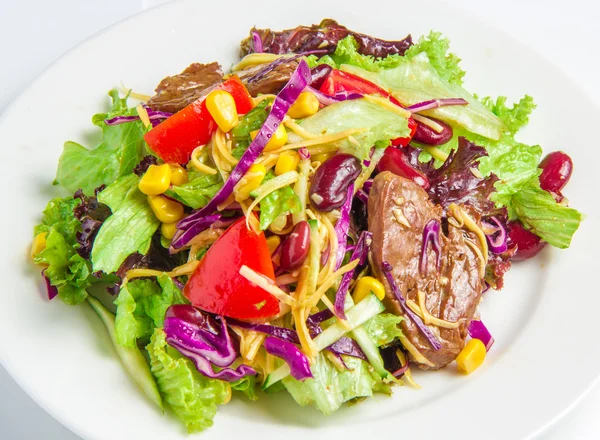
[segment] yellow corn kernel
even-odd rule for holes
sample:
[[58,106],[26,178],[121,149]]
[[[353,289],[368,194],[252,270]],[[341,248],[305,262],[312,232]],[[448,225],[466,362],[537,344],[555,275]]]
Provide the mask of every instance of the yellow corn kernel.
[[156,195],[164,193],[169,187],[172,174],[170,166],[167,163],[162,165],[151,165],[139,181],[139,188],[141,192],[147,195]]
[[272,255],[279,245],[280,245],[281,241],[280,237],[276,235],[272,235],[274,236],[271,236],[266,239],[268,248],[270,253]]
[[221,130],[225,133],[229,132],[234,127],[238,124],[238,116],[235,101],[233,97],[229,92],[222,90],[214,90],[208,94],[205,101],[207,109]]
[[[264,149],[265,152],[277,150],[283,146],[287,143],[288,137],[287,132],[283,124],[280,124],[275,132],[273,133],[271,138],[266,145]],[[251,132],[250,133],[252,139],[254,139],[260,130],[256,130]]]
[[175,186],[179,186],[184,184],[188,182],[188,174],[185,168],[178,164],[174,164],[170,163],[169,166],[171,170],[171,174],[170,183]]
[[177,202],[159,195],[148,197],[148,202],[157,219],[164,223],[173,223],[179,221],[183,217],[184,213],[183,206]]
[[176,226],[177,222],[174,222],[170,223],[162,223],[161,226],[161,235],[167,239],[172,239],[174,236],[177,230]]
[[383,300],[385,296],[385,289],[383,285],[380,281],[375,278],[368,276],[364,276],[357,281],[357,282],[353,292],[353,298],[356,303],[367,297],[370,292],[372,292],[376,295],[379,300]]
[[275,175],[281,175],[287,172],[296,170],[299,164],[300,160],[299,154],[296,151],[290,150],[281,153],[278,158],[275,167]]
[[34,238],[32,242],[31,249],[31,257],[33,258],[38,254],[43,251],[46,247],[46,242],[47,232],[39,232]]
[[307,92],[302,92],[292,106],[288,109],[287,115],[292,118],[297,119],[305,118],[314,115],[319,109],[319,102],[317,98],[313,93]]
[[470,339],[468,342],[459,354],[456,359],[458,371],[464,374],[470,374],[482,364],[486,356],[486,348],[482,341],[478,339]]
[[250,192],[254,190],[259,187],[266,174],[266,168],[261,164],[253,164],[248,171],[236,186],[234,189],[235,197],[236,201],[240,202],[246,200],[250,196]]
[[330,152],[332,153],[323,153],[312,155],[311,156],[311,162],[318,162],[322,163],[324,162],[335,154],[335,152]]

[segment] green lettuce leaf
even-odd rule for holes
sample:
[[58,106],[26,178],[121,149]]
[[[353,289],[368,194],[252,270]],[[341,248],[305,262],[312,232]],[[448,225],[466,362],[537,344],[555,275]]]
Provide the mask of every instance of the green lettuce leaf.
[[368,363],[356,358],[345,356],[344,361],[350,370],[339,371],[321,352],[310,366],[314,377],[301,382],[289,376],[282,380],[284,386],[300,406],[313,405],[324,414],[329,415],[336,411],[344,402],[363,397],[369,397],[382,388],[381,378],[376,373],[372,372]]
[[530,95],[526,95],[509,108],[506,104],[507,97],[503,96],[497,97],[495,101],[492,97],[483,97],[480,101],[501,120],[507,128],[509,133],[514,134],[518,132],[523,127],[529,123],[529,116],[536,107],[533,99]]
[[230,384],[232,389],[240,392],[246,395],[247,398],[252,401],[258,400],[258,397],[256,393],[256,376],[246,376]]
[[163,399],[171,408],[175,414],[185,425],[189,433],[199,432],[213,425],[213,420],[216,414],[217,406],[224,403],[229,393],[229,384],[225,382],[207,378],[198,373],[191,361],[183,357],[174,349],[168,346],[165,339],[165,332],[161,329],[156,329],[151,338],[151,342],[146,348],[150,357],[151,371],[154,376]]
[[145,130],[143,124],[139,121],[110,126],[105,124],[103,120],[120,115],[137,115],[137,109],[127,107],[127,98],[121,99],[117,90],[113,89],[108,93],[112,99],[112,108],[108,113],[96,114],[91,121],[102,130],[103,136],[101,143],[96,147],[89,150],[80,144],[70,141],[65,143],[63,152],[60,158],[55,183],[61,185],[73,194],[80,187],[87,196],[93,194],[94,189],[104,184],[110,184],[119,177],[129,174],[137,164],[148,152],[143,137]]
[[[291,186],[286,186],[270,193],[260,201],[260,226],[261,230],[266,230],[273,221],[281,214],[290,213],[294,214],[299,212],[302,208],[301,203],[298,197],[294,192]],[[273,172],[269,171],[263,180],[262,185],[275,177]]]
[[188,171],[189,181],[183,185],[177,186],[172,186],[164,193],[167,195],[194,209],[203,208],[223,185],[222,179],[220,174],[210,175],[204,174],[194,170]]
[[138,190],[138,176],[131,174],[117,180],[98,195],[98,200],[110,207],[112,214],[102,225],[95,239],[91,255],[94,270],[99,270],[109,273],[117,271],[122,262],[130,255],[137,252],[144,254],[148,252],[153,234],[161,224],[155,216],[147,202],[146,196]]
[[553,246],[563,249],[569,247],[573,236],[582,221],[582,214],[574,209],[558,204],[550,193],[540,188],[539,180],[536,175],[512,197],[508,206],[509,218],[517,218],[530,230]]
[[34,257],[34,262],[47,266],[45,273],[53,286],[57,287],[59,296],[65,303],[72,305],[79,304],[85,300],[88,294],[86,289],[96,283],[109,280],[99,278],[92,275],[91,264],[79,255],[76,250],[79,246],[76,239],[76,233],[81,231],[81,225],[74,215],[72,210],[81,202],[71,197],[51,199],[43,213],[42,222],[33,229],[35,234],[43,232],[47,233],[45,249]]
[[274,101],[271,99],[264,99],[245,115],[240,118],[238,125],[231,130],[231,132],[233,143],[232,155],[239,160],[252,141],[250,133],[261,128],[269,113],[267,107]]
[[473,133],[492,139],[499,139],[506,128],[503,122],[485,106],[467,91],[458,85],[447,81],[440,76],[432,65],[426,53],[424,52],[402,62],[397,67],[370,72],[352,65],[342,65],[341,69],[360,76],[375,83],[388,90],[401,102],[407,106],[434,99],[453,98],[464,98],[469,104],[465,106],[447,106],[423,112],[423,114],[438,118],[462,127]]
[[151,335],[155,328],[161,328],[164,322],[166,311],[172,304],[184,304],[188,302],[173,281],[167,274],[163,273],[156,279],[134,279],[122,287],[115,302],[117,309],[115,324],[115,331],[117,343],[125,347],[137,347],[137,340],[145,340]]
[[[324,108],[314,115],[303,120],[300,124],[303,128],[312,133],[323,135],[338,133],[348,129],[366,129],[365,131],[352,135],[353,141],[347,139],[337,142],[340,147],[340,151],[354,155],[361,160],[367,158],[372,146],[386,147],[391,139],[408,136],[409,132],[406,119],[398,114],[376,103],[361,99],[349,100],[334,104]],[[298,142],[303,139],[293,133],[289,133],[288,137],[290,142]]]
[[403,318],[389,313],[382,313],[375,316],[366,322],[363,327],[367,332],[371,340],[379,347],[385,346],[391,344],[394,340],[402,335],[402,332],[399,325]]

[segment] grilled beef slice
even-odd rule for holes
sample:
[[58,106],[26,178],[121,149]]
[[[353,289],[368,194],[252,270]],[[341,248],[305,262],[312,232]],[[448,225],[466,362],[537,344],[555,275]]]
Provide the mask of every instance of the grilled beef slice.
[[[439,272],[436,267],[436,257],[431,245],[427,246],[427,273],[420,273],[419,268],[423,238],[423,229],[430,219],[441,220],[443,211],[441,207],[432,203],[424,190],[414,182],[385,171],[376,177],[369,195],[368,212],[369,229],[373,234],[371,257],[373,270],[386,287],[385,303],[388,310],[405,318],[401,324],[405,337],[434,365],[428,366],[421,363],[420,367],[438,369],[453,361],[465,345],[468,326],[473,317],[482,292],[483,280],[478,255],[466,244],[466,240],[471,240],[476,247],[480,245],[468,231],[449,224],[447,234],[440,232],[441,260]],[[405,299],[418,303],[418,290],[425,292],[427,309],[434,317],[452,322],[461,322],[457,329],[447,329],[432,325],[428,326],[442,345],[436,351],[400,305],[383,275],[381,264],[385,261],[391,264],[393,277]]]

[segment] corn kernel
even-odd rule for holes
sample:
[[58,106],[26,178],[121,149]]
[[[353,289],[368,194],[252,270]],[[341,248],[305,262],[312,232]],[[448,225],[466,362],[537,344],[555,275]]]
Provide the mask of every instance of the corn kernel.
[[164,223],[173,223],[179,221],[183,217],[184,213],[183,206],[177,202],[159,195],[148,197],[148,202],[157,219]]
[[210,92],[205,100],[207,109],[221,130],[225,133],[229,131],[238,124],[238,116],[235,101],[233,97],[229,92],[222,90],[215,90]]
[[319,102],[317,98],[313,93],[307,92],[302,92],[292,106],[289,109],[287,113],[289,117],[296,119],[305,118],[314,115],[319,109]]
[[379,300],[383,300],[385,296],[385,289],[382,283],[375,278],[368,276],[364,276],[357,281],[357,282],[353,292],[353,300],[357,303],[368,296],[370,292],[373,292]]
[[330,152],[332,153],[321,153],[313,155],[311,155],[311,161],[314,162],[318,162],[322,163],[324,162],[335,154],[335,152]]
[[238,202],[246,200],[250,196],[250,192],[254,190],[259,187],[266,174],[266,168],[261,164],[253,164],[248,171],[237,184],[234,189],[235,198]]
[[167,163],[162,165],[151,165],[141,179],[138,186],[141,192],[147,195],[156,195],[164,193],[170,186],[172,172],[170,167]]
[[172,239],[177,231],[177,222],[173,222],[171,223],[162,223],[161,226],[161,233],[164,238],[168,239]]
[[179,186],[184,184],[188,182],[188,174],[185,168],[178,164],[174,164],[170,163],[169,166],[171,170],[171,176],[170,183],[175,186]]
[[271,236],[266,239],[268,248],[271,255],[272,254],[273,254],[279,245],[280,245],[281,241],[280,237],[276,235],[272,235],[274,236]]
[[31,257],[33,258],[38,254],[43,251],[46,247],[46,242],[47,232],[39,232],[34,238],[32,242],[31,249]]
[[281,153],[278,158],[275,167],[274,171],[275,175],[281,175],[287,172],[291,171],[296,170],[299,164],[300,158],[296,151],[289,150]]
[[[279,149],[287,143],[288,137],[287,132],[283,124],[280,124],[276,130],[272,135],[271,138],[265,146],[264,151],[273,151]],[[254,139],[260,130],[256,130],[251,132],[250,133],[252,139]]]
[[486,356],[486,348],[482,341],[478,339],[470,339],[468,342],[459,354],[456,359],[458,371],[464,374],[470,374],[482,364]]

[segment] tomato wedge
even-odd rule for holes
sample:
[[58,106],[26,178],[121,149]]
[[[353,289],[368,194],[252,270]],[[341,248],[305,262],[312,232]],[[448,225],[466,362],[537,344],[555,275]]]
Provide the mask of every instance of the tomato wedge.
[[274,269],[264,233],[256,234],[253,230],[246,227],[245,218],[242,218],[227,229],[225,233],[212,245],[186,284],[184,290],[184,294],[191,302],[195,306],[207,312],[243,320],[263,320],[279,313],[279,301],[269,293],[245,279],[238,273],[243,264],[274,281]]
[[[217,125],[207,109],[205,102],[205,95],[165,120],[145,134],[144,139],[155,153],[166,162],[184,164],[188,162],[192,152],[196,147],[206,144],[217,129]],[[253,108],[252,98],[238,77],[234,76],[214,87],[228,92],[233,96],[238,114],[244,114]]]
[[[346,72],[335,69],[333,69],[321,86],[320,91],[328,95],[332,96],[340,92],[354,92],[369,95],[378,95],[387,98],[393,103],[401,107],[404,107],[397,99],[386,90],[371,82],[359,76]],[[411,131],[409,136],[392,140],[392,146],[406,146],[415,134],[417,126],[416,122],[411,116],[408,120],[408,126]]]

